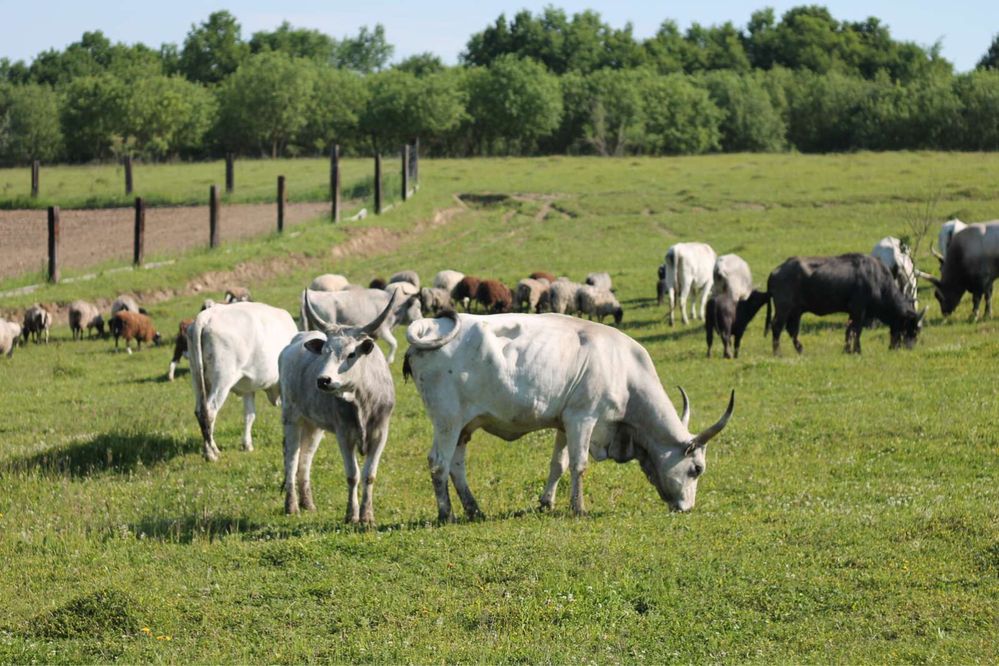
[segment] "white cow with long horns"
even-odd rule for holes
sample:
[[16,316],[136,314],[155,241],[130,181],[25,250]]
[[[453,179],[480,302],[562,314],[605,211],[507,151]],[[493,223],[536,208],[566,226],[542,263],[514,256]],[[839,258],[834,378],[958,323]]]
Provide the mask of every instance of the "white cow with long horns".
[[723,418],[696,436],[688,431],[689,410],[685,393],[683,416],[678,416],[657,376],[648,352],[633,339],[611,327],[558,314],[513,314],[480,316],[450,313],[435,319],[422,319],[408,326],[404,375],[412,375],[434,427],[433,445],[428,458],[441,521],[450,520],[449,474],[469,518],[480,513],[465,476],[465,448],[473,433],[480,428],[509,442],[538,429],[557,430],[548,481],[540,500],[543,509],[553,506],[557,483],[568,467],[571,473],[571,506],[576,515],[585,513],[582,480],[590,454],[598,461],[610,458],[622,463],[636,458],[661,497],[673,510],[686,511],[694,506],[697,483],[706,466],[705,445],[724,428],[734,409],[734,390]]

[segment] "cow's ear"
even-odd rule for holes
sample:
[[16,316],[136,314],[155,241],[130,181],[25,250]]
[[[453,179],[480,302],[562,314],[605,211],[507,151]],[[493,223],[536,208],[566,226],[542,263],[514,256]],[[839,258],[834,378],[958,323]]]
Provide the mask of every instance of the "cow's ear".
[[355,353],[360,356],[366,355],[372,352],[375,346],[374,340],[370,338],[366,338],[360,342],[355,349]]
[[313,338],[308,340],[304,343],[304,347],[309,351],[317,355],[321,355],[324,344],[324,340],[320,338]]

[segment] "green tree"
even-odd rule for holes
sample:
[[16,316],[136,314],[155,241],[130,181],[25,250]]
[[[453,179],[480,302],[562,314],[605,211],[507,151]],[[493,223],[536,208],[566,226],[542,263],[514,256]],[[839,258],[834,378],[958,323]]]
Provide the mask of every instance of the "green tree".
[[100,75],[78,77],[69,82],[63,89],[63,104],[61,116],[61,123],[68,157],[74,161],[101,160],[112,156],[114,149],[128,131],[125,116],[127,92],[125,84],[113,75],[105,73]]
[[852,77],[834,72],[822,75],[807,71],[802,71],[785,81],[788,104],[788,141],[797,149],[804,152],[826,152],[847,150],[856,146],[861,109],[870,90],[870,83],[858,77]]
[[470,79],[469,111],[475,119],[478,136],[487,143],[502,141],[505,152],[532,153],[538,140],[557,128],[562,114],[562,98],[558,79],[537,62],[512,55],[503,55],[481,74]]
[[309,66],[309,61],[293,58],[281,52],[263,52],[249,57],[222,84],[218,92],[219,108],[217,136],[225,148],[236,151],[255,151],[275,157],[284,153],[290,142],[307,124],[307,114],[315,83],[314,68]]
[[429,52],[424,52],[407,57],[392,67],[394,68],[420,77],[430,74],[438,73],[446,69],[441,58],[434,54]]
[[355,145],[360,137],[359,127],[360,117],[367,103],[368,91],[364,78],[354,72],[323,66],[315,66],[315,84],[306,114],[307,120],[300,134],[299,143],[315,152],[326,152],[335,142],[347,146]]
[[957,77],[955,81],[955,91],[961,103],[959,148],[967,150],[986,151],[999,151],[999,115],[996,111],[999,107],[999,69],[981,69]]
[[369,98],[360,119],[360,129],[370,140],[374,150],[381,151],[418,138],[432,137],[453,129],[463,117],[465,103],[464,96],[457,77],[447,72],[433,74],[420,78],[400,70],[389,70],[372,76],[368,80]]
[[976,68],[980,70],[999,70],[999,34],[996,34],[993,38],[989,48],[977,64]]
[[293,28],[286,20],[275,31],[260,31],[253,34],[249,42],[249,48],[252,53],[258,53],[266,51],[279,51],[295,57],[305,58],[328,64],[334,61],[337,45],[335,40],[321,31],[302,28]]
[[665,76],[658,76],[651,79],[644,95],[649,147],[654,152],[669,154],[698,154],[716,150],[720,147],[722,113],[712,101],[705,90],[696,86],[684,75],[674,74]]
[[784,147],[786,130],[784,122],[759,78],[752,73],[739,74],[725,69],[703,74],[702,80],[713,102],[723,113],[720,125],[721,132],[720,149],[727,152],[749,151],[754,152],[767,152],[780,150]]
[[24,164],[36,158],[43,161],[54,161],[60,154],[62,146],[62,136],[59,118],[59,97],[50,87],[35,84],[9,86],[6,95],[0,93],[0,162]]
[[384,27],[380,24],[376,24],[375,28],[371,31],[365,26],[360,29],[356,37],[347,37],[340,41],[336,48],[333,60],[336,66],[362,73],[370,73],[382,70],[390,60],[394,52],[394,47],[387,42]]
[[129,88],[125,105],[126,111],[126,133],[133,139],[136,152],[149,158],[160,159],[178,156],[181,152],[192,151],[201,146],[205,136],[214,121],[216,106],[215,98],[202,86],[191,82],[179,76],[157,76],[141,79]]
[[207,20],[198,25],[193,25],[186,36],[179,60],[180,70],[189,80],[209,84],[217,84],[234,72],[249,54],[249,46],[242,40],[240,24],[232,14],[224,10],[211,13]]
[[643,98],[649,75],[641,70],[621,70],[603,69],[589,75],[586,81],[588,92],[589,111],[584,126],[585,141],[600,155],[621,155],[630,149],[642,147],[645,137],[645,111]]

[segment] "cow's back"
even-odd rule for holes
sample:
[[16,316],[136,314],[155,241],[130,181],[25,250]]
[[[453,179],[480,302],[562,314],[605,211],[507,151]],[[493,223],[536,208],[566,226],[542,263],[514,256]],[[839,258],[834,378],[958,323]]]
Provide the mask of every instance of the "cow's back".
[[336,292],[309,292],[309,301],[314,312],[320,317],[330,323],[348,326],[356,326],[365,325],[375,319],[387,305],[391,296],[386,291],[377,289],[359,289]]
[[243,378],[236,389],[275,385],[278,380],[278,356],[298,330],[287,311],[261,303],[234,303],[225,307],[211,308],[200,313],[189,329],[189,336],[200,335],[204,368],[233,369]]

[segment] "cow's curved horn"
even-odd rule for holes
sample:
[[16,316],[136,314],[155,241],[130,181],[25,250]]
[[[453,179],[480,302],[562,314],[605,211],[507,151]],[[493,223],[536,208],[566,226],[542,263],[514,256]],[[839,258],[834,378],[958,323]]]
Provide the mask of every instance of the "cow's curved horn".
[[374,334],[383,323],[393,308],[398,294],[398,290],[394,290],[391,294],[388,304],[378,316],[361,329],[363,333],[370,336]]
[[[332,324],[318,315],[312,306],[309,297],[309,289],[304,290],[303,303],[307,319],[314,321],[319,328],[325,332],[334,332],[338,331],[342,328],[336,324]],[[309,322],[302,322],[307,325]]]
[[916,277],[926,280],[931,281],[934,279],[934,276],[928,273],[916,268],[914,272]]
[[943,254],[935,247],[931,247],[931,252],[940,262],[944,262],[945,258]]
[[918,321],[920,324],[924,320],[928,310],[928,307],[924,307],[919,314],[917,322]]
[[407,339],[411,347],[420,350],[434,350],[443,347],[456,337],[461,328],[461,321],[455,311],[451,310],[447,310],[439,314],[436,318],[444,318],[451,319],[453,323],[452,330],[440,338],[432,339],[419,338],[414,335],[412,329],[407,329]]
[[706,445],[709,441],[723,430],[733,413],[734,409],[734,398],[735,392],[733,388],[731,393],[730,400],[726,411],[718,422],[708,428],[697,435],[692,439],[688,448],[694,448]]
[[690,408],[689,399],[686,393],[682,387],[678,385],[677,387],[681,394],[683,399],[683,406],[681,418],[681,422],[684,427],[688,427],[690,415]]

